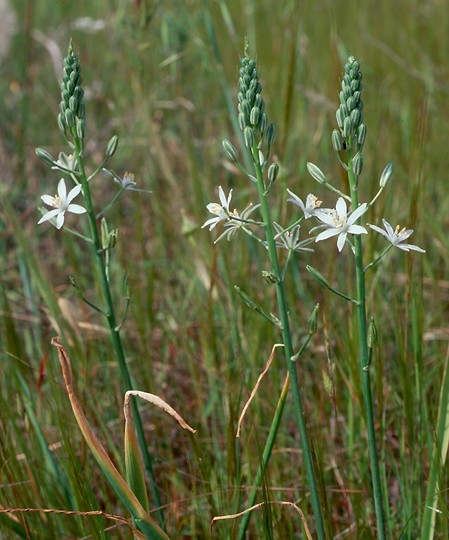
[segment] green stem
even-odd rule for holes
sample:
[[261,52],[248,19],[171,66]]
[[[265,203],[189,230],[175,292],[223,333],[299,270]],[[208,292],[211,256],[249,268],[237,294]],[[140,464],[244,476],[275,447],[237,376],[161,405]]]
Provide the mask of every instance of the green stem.
[[[363,256],[361,235],[354,235],[354,245],[358,304],[356,308],[357,312],[359,343],[359,354],[360,372],[368,436],[368,449],[371,468],[371,475],[376,517],[377,525],[377,537],[381,540],[386,540],[386,534],[381,481],[377,452],[376,437],[374,419],[369,362],[368,339],[366,312],[365,273],[363,263]],[[358,206],[357,178],[353,171],[352,164],[352,154],[349,152],[348,169],[348,176],[351,194],[352,209],[355,210]]]
[[[260,463],[253,483],[254,488],[250,493],[246,506],[249,508],[254,506],[258,491],[265,473],[265,469],[271,455],[277,435],[285,404],[288,393],[290,378],[287,376],[279,398],[278,402],[264,449],[262,455]],[[247,512],[241,520],[237,536],[237,540],[244,540],[252,512]]]
[[[91,231],[93,246],[93,251],[95,258],[103,297],[106,305],[105,314],[108,324],[112,343],[118,362],[121,379],[121,385],[123,393],[134,388],[126,361],[120,333],[117,325],[112,296],[107,276],[102,246],[98,230],[96,216],[91,197],[89,185],[85,170],[81,142],[75,131],[73,134],[76,157],[78,163],[83,194]],[[152,461],[146,442],[142,422],[136,401],[132,400],[132,404],[135,427],[145,466],[150,479],[150,488],[157,508],[156,515],[161,528],[165,526],[165,521],[161,508],[161,501],[153,470]]]
[[[294,355],[286,295],[274,239],[274,234],[263,176],[263,172],[259,162],[257,145],[253,145],[252,156],[256,175],[261,214],[263,219],[268,250],[272,272],[277,277],[276,290],[280,321],[288,372],[290,377],[294,409],[300,436],[308,484],[310,490],[312,506],[315,518],[316,533],[319,540],[324,540],[326,536],[316,473],[314,468],[312,452],[306,422],[297,372],[296,365],[291,359]],[[277,410],[270,429],[270,435],[263,452],[263,456],[270,456],[275,440],[280,421],[283,408],[282,404],[279,415]],[[263,476],[268,459],[262,459],[254,486],[257,487]],[[244,520],[239,529],[238,540],[243,539],[246,531],[248,520]]]
[[[443,476],[443,469],[446,461],[449,443],[449,371],[448,356],[446,358],[443,377],[440,394],[437,423],[434,444],[432,451],[431,463],[428,483],[426,491],[426,495],[421,536],[421,540],[433,540],[436,530],[436,521],[437,513],[442,513],[438,508],[440,492],[439,484]],[[442,494],[446,490],[443,487]],[[440,519],[446,519],[444,516]],[[441,505],[444,506],[443,500]]]

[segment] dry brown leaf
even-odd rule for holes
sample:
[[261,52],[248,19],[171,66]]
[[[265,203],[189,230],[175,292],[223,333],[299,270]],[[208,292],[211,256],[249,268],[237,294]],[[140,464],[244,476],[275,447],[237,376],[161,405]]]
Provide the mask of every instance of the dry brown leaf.
[[279,347],[283,347],[283,344],[275,344],[272,349],[270,356],[266,365],[263,371],[260,375],[254,387],[248,400],[244,406],[238,422],[238,426],[236,436],[237,438],[240,437],[241,424],[248,408],[251,402],[255,396],[262,380],[268,371],[274,358],[275,349]]
[[266,504],[275,505],[288,506],[292,508],[298,513],[300,517],[308,540],[314,540],[311,534],[305,517],[303,513],[299,507],[292,502],[284,501],[270,501],[268,502],[262,502],[255,505],[239,513],[220,516],[217,516],[212,519],[210,529],[210,535],[212,539],[212,528],[215,522],[222,520],[235,519],[244,515],[247,513],[260,508]]
[[159,397],[153,394],[137,390],[131,390],[126,392],[124,402],[124,409],[125,423],[131,418],[130,397],[133,396],[137,396],[145,400],[166,412],[176,420],[180,424],[182,428],[186,429],[193,433],[196,433],[196,430],[191,427],[171,406]]

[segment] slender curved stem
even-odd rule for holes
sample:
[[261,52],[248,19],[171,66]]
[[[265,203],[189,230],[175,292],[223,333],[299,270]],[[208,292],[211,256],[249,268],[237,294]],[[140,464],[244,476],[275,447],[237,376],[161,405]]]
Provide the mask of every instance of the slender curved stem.
[[[120,373],[122,392],[133,389],[133,385],[126,361],[119,329],[117,325],[113,301],[106,270],[102,247],[88,182],[85,170],[81,142],[75,130],[73,130],[75,152],[80,174],[80,180],[83,192],[85,204],[89,220],[92,238],[94,258],[95,258],[103,297],[106,306],[104,310],[110,332],[111,339],[118,363]],[[161,508],[161,501],[152,466],[153,460],[149,452],[146,442],[141,417],[136,403],[133,399],[133,414],[135,427],[145,466],[150,479],[150,487],[157,510],[156,513],[157,519],[161,527],[165,527],[165,520]]]

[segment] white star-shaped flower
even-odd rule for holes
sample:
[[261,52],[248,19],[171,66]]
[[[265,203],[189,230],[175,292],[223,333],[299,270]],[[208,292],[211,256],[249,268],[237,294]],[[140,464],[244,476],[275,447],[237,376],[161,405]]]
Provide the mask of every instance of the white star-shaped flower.
[[55,165],[50,168],[57,170],[62,168],[68,170],[73,171],[75,170],[77,166],[77,162],[76,158],[73,154],[67,155],[63,152],[59,152],[58,159],[55,163]]
[[294,227],[290,230],[284,230],[281,225],[273,221],[273,225],[276,231],[276,234],[274,238],[276,241],[276,246],[285,249],[289,251],[299,251],[313,252],[313,249],[304,247],[309,244],[314,240],[309,238],[302,241],[299,241],[300,228],[299,224]]
[[425,250],[422,249],[415,245],[404,243],[411,235],[414,231],[412,229],[406,230],[405,227],[401,229],[399,225],[393,230],[392,226],[384,219],[382,220],[385,230],[372,224],[368,224],[368,226],[377,232],[381,234],[394,246],[400,249],[408,252],[411,250],[420,252],[425,254]]
[[226,197],[223,190],[221,186],[219,186],[219,196],[221,204],[215,203],[211,203],[206,206],[207,210],[212,214],[216,216],[206,221],[202,226],[202,228],[209,226],[209,230],[211,230],[221,221],[228,220],[230,216],[229,206],[232,196],[232,189],[231,189],[227,198]]
[[344,198],[340,197],[337,202],[335,210],[329,213],[321,212],[317,214],[317,218],[329,228],[319,234],[315,241],[317,242],[338,235],[337,244],[337,248],[341,253],[347,238],[347,234],[367,234],[367,230],[363,227],[354,223],[363,215],[367,208],[367,204],[363,203],[354,211],[348,214],[347,210],[347,206]]
[[302,201],[298,196],[294,194],[291,190],[287,189],[287,191],[291,197],[287,201],[291,202],[297,206],[303,211],[305,219],[309,219],[310,217],[317,216],[320,211],[319,208],[322,203],[317,197],[312,194],[308,194],[305,205]]
[[76,185],[67,195],[67,188],[64,179],[61,179],[58,184],[58,192],[56,196],[45,195],[41,196],[42,201],[47,205],[53,208],[53,209],[44,214],[37,224],[40,224],[56,217],[56,228],[61,229],[64,223],[65,213],[66,211],[78,214],[82,214],[86,212],[86,209],[79,205],[70,203],[80,193],[82,188],[80,184]]
[[[230,241],[233,235],[245,225],[249,219],[251,214],[260,207],[260,204],[253,205],[252,203],[243,210],[241,214],[235,209],[229,214],[229,219],[224,225],[226,230],[216,239],[214,243],[216,243],[225,236],[227,237],[228,241]],[[251,222],[252,225],[256,222]]]

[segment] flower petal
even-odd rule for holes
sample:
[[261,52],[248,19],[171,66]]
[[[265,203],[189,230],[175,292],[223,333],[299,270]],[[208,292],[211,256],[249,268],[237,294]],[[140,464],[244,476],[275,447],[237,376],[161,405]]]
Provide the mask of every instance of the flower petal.
[[389,236],[386,231],[377,226],[371,224],[367,224],[369,227],[379,233],[385,237],[390,240]]
[[421,253],[426,253],[426,251],[419,247],[415,245],[407,244],[398,244],[397,247],[405,251],[411,251],[409,250],[417,251]]
[[357,221],[366,210],[367,208],[367,203],[363,203],[353,212],[352,212],[347,221],[350,225],[351,225]]
[[347,230],[346,232],[352,234],[367,234],[367,230],[362,226],[358,225],[351,225]]
[[55,197],[48,195],[43,195],[42,194],[41,199],[45,204],[49,206],[54,207],[56,203]]
[[395,237],[396,236],[392,227],[385,219],[382,219],[382,222],[384,226],[388,236],[386,237],[389,238],[391,242]]
[[49,220],[53,218],[59,214],[60,212],[60,210],[59,209],[55,209],[49,211],[41,217],[41,218],[38,222],[38,224],[40,224]]
[[69,193],[66,200],[67,204],[68,204],[81,192],[82,188],[81,184],[79,184],[75,186]]
[[315,242],[321,241],[332,237],[340,234],[342,232],[338,229],[334,228],[330,228],[322,232],[316,237]]
[[203,224],[201,228],[205,228],[205,227],[209,226],[209,230],[212,230],[217,224],[220,220],[218,217],[215,217],[208,220]]
[[336,207],[336,211],[338,215],[338,217],[343,219],[346,218],[347,214],[347,206],[345,201],[343,197],[339,197],[337,201]]
[[56,218],[56,227],[57,229],[61,229],[64,223],[65,212],[63,211],[64,212],[59,212]]
[[69,204],[67,208],[67,211],[77,214],[82,214],[86,213],[87,210],[83,207],[77,204]]
[[342,232],[338,237],[337,242],[337,247],[339,251],[340,252],[341,252],[343,248],[346,241],[347,235],[347,233],[346,232]]
[[290,190],[288,188],[287,191],[291,196],[288,200],[287,198],[287,202],[291,202],[297,206],[300,207],[303,212],[304,212],[305,208],[304,204],[300,198]]
[[57,187],[59,197],[63,203],[66,200],[67,192],[66,186],[64,178],[61,178],[61,179],[58,184],[58,189]]

